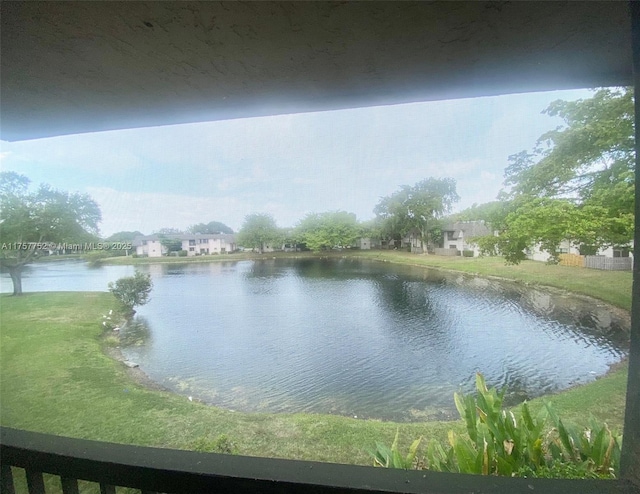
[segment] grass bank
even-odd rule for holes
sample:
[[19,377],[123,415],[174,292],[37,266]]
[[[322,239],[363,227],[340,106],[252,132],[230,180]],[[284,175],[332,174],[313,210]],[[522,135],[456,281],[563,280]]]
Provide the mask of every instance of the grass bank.
[[[187,400],[184,396],[150,389],[132,380],[127,367],[105,355],[101,323],[103,314],[115,304],[108,293],[33,293],[20,297],[0,296],[0,424],[7,426],[62,435],[114,442],[183,449],[220,450],[230,448],[239,454],[360,464],[372,464],[367,452],[378,441],[391,443],[397,426],[404,446],[418,436],[445,440],[448,429],[463,431],[461,421],[400,424],[315,414],[249,414],[224,410]],[[419,256],[397,252],[357,252],[330,254],[337,256],[351,255],[363,258],[505,278],[527,283],[552,286],[604,300],[623,309],[630,309],[631,273],[607,272],[525,262],[518,266],[505,266],[501,258],[451,258],[435,256]],[[563,419],[585,424],[591,414],[620,431],[623,424],[627,366],[623,364],[606,376],[593,382],[544,399],[551,400]],[[200,257],[199,262],[239,260],[281,257],[311,257],[310,253],[246,254]],[[146,259],[116,258],[118,262],[126,261],[140,264],[159,261]],[[191,258],[163,258],[160,262],[194,262]],[[543,398],[531,401],[533,409],[542,406]]]

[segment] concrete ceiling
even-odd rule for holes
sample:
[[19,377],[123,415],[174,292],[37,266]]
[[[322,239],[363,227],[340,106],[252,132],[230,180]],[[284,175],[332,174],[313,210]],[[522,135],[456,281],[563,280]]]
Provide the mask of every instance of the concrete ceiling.
[[632,84],[630,19],[627,2],[295,2],[228,3],[224,2],[3,2],[1,6],[1,60],[0,139],[19,140],[75,133],[263,115],[555,89]]

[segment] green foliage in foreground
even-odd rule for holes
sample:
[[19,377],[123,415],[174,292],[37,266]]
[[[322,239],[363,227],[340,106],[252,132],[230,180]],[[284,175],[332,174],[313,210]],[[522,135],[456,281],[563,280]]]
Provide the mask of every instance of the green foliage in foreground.
[[422,436],[412,442],[407,455],[403,456],[399,451],[398,444],[399,430],[397,430],[394,440],[390,448],[384,444],[379,442],[376,443],[377,448],[375,452],[370,452],[374,459],[374,465],[388,468],[409,469],[413,467],[418,448],[423,438]]
[[[482,375],[478,373],[476,377],[477,396],[454,394],[454,400],[457,408],[466,425],[466,434],[458,434],[453,430],[449,431],[446,450],[435,438],[430,441],[423,461],[415,462],[418,447],[423,437],[413,442],[406,457],[401,454],[398,447],[398,433],[390,449],[378,442],[376,452],[372,454],[375,465],[394,468],[425,468],[438,471],[475,474],[511,476],[614,478],[619,465],[622,436],[613,434],[608,427],[592,418],[590,428],[582,428],[572,425],[565,425],[548,402],[534,417],[530,412],[528,404],[523,402],[517,419],[514,412],[502,408],[504,390],[500,392],[493,388],[488,389]],[[548,433],[547,420],[549,416],[554,427]]]

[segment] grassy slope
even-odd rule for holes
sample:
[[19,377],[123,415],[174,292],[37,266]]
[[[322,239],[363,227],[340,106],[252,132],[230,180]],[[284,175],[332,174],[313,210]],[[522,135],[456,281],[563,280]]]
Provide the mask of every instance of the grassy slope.
[[[107,357],[101,350],[101,315],[107,311],[112,301],[111,295],[104,293],[38,293],[15,297],[2,296],[1,371],[1,424],[7,426],[69,436],[116,442],[190,449],[198,439],[214,440],[221,434],[226,434],[242,454],[351,463],[371,464],[366,450],[373,447],[376,440],[391,442],[396,428],[394,423],[373,422],[328,415],[275,415],[232,412],[188,401],[185,397],[165,392],[152,391],[131,382],[123,365]],[[443,438],[451,425],[447,423],[400,424],[401,432],[407,439],[425,433]]]
[[[191,449],[199,439],[214,441],[220,434],[226,434],[241,454],[365,464],[371,464],[367,452],[378,440],[390,444],[398,424],[403,444],[420,435],[444,439],[447,429],[461,429],[460,422],[399,424],[360,420],[329,415],[275,415],[232,412],[188,401],[183,396],[149,390],[131,382],[123,365],[107,357],[101,350],[101,316],[112,304],[111,295],[104,293],[41,293],[17,297],[1,296],[0,419],[2,425],[57,434],[116,442]],[[631,274],[585,270],[532,263],[507,268],[500,259],[454,259],[396,253],[362,252],[361,256],[504,277],[572,289],[628,308],[630,303]],[[563,417],[584,424],[590,412],[620,431],[623,422],[626,370],[624,366],[593,383],[553,396],[551,400]],[[534,400],[534,406],[540,406],[543,400]]]

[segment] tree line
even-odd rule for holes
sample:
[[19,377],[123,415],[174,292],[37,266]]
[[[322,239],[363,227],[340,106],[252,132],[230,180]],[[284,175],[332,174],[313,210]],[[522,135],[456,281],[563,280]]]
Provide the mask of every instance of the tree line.
[[341,211],[307,215],[292,231],[282,232],[268,215],[249,215],[239,234],[240,243],[259,249],[270,243],[275,244],[287,239],[302,243],[313,251],[352,244],[357,237],[375,237],[395,242],[412,232],[425,247],[440,244],[443,222],[458,220],[484,220],[495,233],[475,239],[484,255],[503,255],[507,263],[516,264],[525,259],[527,249],[537,246],[551,254],[550,262],[558,262],[561,244],[568,242],[577,247],[582,254],[595,254],[600,248],[619,247],[631,249],[634,225],[635,191],[634,168],[635,164],[633,91],[630,87],[597,90],[592,97],[571,102],[560,100],[552,102],[542,113],[561,118],[565,124],[540,136],[532,149],[509,156],[502,189],[496,201],[474,206],[455,215],[447,216],[458,197],[455,180],[448,178],[428,178],[412,186],[405,185],[391,195],[382,198],[374,208],[375,220],[358,224],[354,215]]
[[392,245],[411,232],[415,233],[425,245],[438,241],[442,218],[459,198],[456,192],[456,181],[450,178],[428,178],[412,186],[404,186],[389,196],[381,198],[374,210],[376,219],[366,222],[358,222],[355,214],[344,211],[332,211],[320,213],[308,213],[293,229],[283,229],[278,227],[275,221],[270,215],[257,213],[248,215],[238,234],[237,241],[239,245],[256,249],[262,252],[266,246],[289,244],[300,245],[313,251],[352,247],[360,237],[385,239]]

